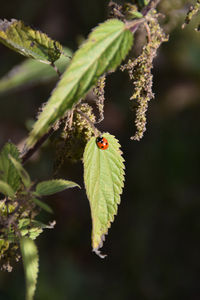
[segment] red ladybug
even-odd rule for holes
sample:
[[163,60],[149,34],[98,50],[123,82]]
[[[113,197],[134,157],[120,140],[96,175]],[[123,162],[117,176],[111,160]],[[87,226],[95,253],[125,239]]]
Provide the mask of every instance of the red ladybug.
[[102,150],[106,150],[108,147],[109,146],[108,143],[107,139],[103,137],[97,137],[96,142],[98,147]]

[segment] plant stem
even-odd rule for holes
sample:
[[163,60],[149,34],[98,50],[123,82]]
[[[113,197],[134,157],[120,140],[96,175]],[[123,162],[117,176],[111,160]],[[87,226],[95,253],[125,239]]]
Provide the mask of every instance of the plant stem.
[[17,213],[20,207],[20,205],[18,201],[17,205],[11,214],[9,214],[9,216],[7,220],[7,227],[9,227],[13,222],[16,217],[16,213]]
[[100,133],[98,129],[94,126],[93,122],[89,119],[87,115],[80,110],[78,109],[75,110],[78,112],[83,118],[84,116],[84,118],[89,124],[93,130],[94,134],[96,137],[100,135]]
[[22,163],[22,164],[26,164],[24,163],[38,150],[45,141],[49,138],[51,134],[55,131],[54,128],[51,128],[49,131],[49,132],[42,136],[34,146],[34,147],[29,149],[26,151],[21,155]]
[[61,74],[62,75],[58,68],[57,67],[54,63],[51,63],[51,65],[54,69],[58,75],[59,77],[60,78],[61,78]]
[[142,13],[144,17],[148,14],[149,11],[157,6],[160,1],[161,0],[150,0],[147,6],[146,6],[142,9]]
[[142,18],[128,22],[126,24],[126,28],[128,29],[133,33],[138,29],[139,25],[140,25],[145,22],[145,17],[151,9],[155,8],[158,4],[161,1],[159,0],[150,0],[149,4],[142,9],[142,16],[143,14],[144,18]]

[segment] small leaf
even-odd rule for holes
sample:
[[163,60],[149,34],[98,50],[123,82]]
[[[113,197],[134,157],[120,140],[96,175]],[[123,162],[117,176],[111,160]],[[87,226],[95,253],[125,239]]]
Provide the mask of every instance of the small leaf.
[[19,151],[15,145],[9,142],[10,143],[6,143],[0,153],[0,180],[2,180],[8,183],[8,185],[10,185],[14,191],[15,193],[20,186],[20,177],[17,171],[10,160],[8,156],[8,155],[12,155],[18,162],[20,162]]
[[31,227],[28,231],[28,236],[31,240],[35,240],[43,231],[43,229],[39,227],[33,226],[35,227]]
[[[0,94],[11,91],[14,89],[23,87],[29,85],[33,86],[39,84],[48,82],[51,80],[57,80],[58,76],[54,69],[50,66],[46,64],[42,64],[36,60],[30,59],[26,59],[20,64],[11,69],[5,76],[0,79]],[[64,48],[65,55],[62,54],[55,64],[61,73],[64,71],[69,63],[69,58],[65,56],[66,55],[71,57],[72,53],[68,48]]]
[[6,196],[10,197],[11,199],[14,198],[15,194],[15,193],[10,185],[9,185],[5,182],[0,180],[0,193],[4,194]]
[[43,231],[43,229],[50,229],[54,228],[55,224],[55,221],[54,221],[50,224],[44,224],[37,220],[32,220],[28,218],[22,218],[24,219],[20,219],[18,223],[18,228],[20,232],[21,236],[26,237],[24,236],[31,238],[29,239],[35,240]]
[[78,102],[80,98],[83,98],[96,83],[101,75],[110,70],[115,70],[126,56],[131,48],[133,41],[133,36],[124,23],[116,19],[112,19],[107,21],[95,28],[86,41],[75,54],[68,68],[63,75],[43,110],[39,116],[29,137],[27,140],[27,147],[33,147],[33,146],[41,136],[48,132],[51,126],[69,110]]
[[25,236],[30,238],[30,239],[34,240],[42,233],[44,228],[49,228],[48,225],[43,224],[40,222],[36,220],[32,220],[28,218],[22,218],[24,219],[20,219],[18,223],[18,229],[20,230],[21,236],[25,237]]
[[96,146],[96,139],[94,136],[87,144],[85,150],[83,159],[84,167],[84,180],[87,194],[90,204],[92,219],[92,244],[93,250],[101,257],[103,257],[98,250],[103,246],[104,237],[111,225],[117,212],[117,207],[120,202],[120,195],[122,192],[124,177],[124,169],[123,158],[121,155],[120,146],[116,138],[108,133],[104,133],[103,136],[108,140],[109,146],[106,150],[102,150]]
[[31,181],[29,175],[23,167],[20,162],[15,159],[15,158],[10,155],[9,156],[9,157],[13,165],[17,171],[25,187],[30,187],[31,183]]
[[33,198],[35,199],[32,199],[35,203],[36,204],[49,213],[53,213],[53,211],[51,207],[42,201],[38,200],[40,199]]
[[62,47],[59,42],[55,41],[50,38],[44,33],[38,30],[35,30],[30,27],[25,25],[22,21],[13,19],[11,21],[5,20],[0,20],[0,40],[4,45],[17,52],[27,57],[35,59],[39,61],[47,64],[51,64],[57,60],[60,56],[62,49]]
[[25,274],[26,282],[26,300],[33,300],[35,292],[37,281],[38,274],[39,270],[39,261],[38,252],[37,248],[35,244],[31,239],[24,237],[22,237],[20,241],[20,245],[22,256]]
[[76,187],[80,187],[79,185],[71,181],[69,181],[61,179],[56,179],[54,180],[44,181],[38,184],[37,184],[35,193],[33,194],[40,196],[51,195],[62,191],[69,188]]

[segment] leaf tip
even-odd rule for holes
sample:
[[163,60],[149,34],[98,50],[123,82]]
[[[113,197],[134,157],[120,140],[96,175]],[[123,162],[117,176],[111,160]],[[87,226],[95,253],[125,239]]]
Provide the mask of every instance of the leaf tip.
[[103,259],[108,256],[106,254],[102,254],[100,250],[99,249],[103,247],[103,244],[105,240],[105,234],[103,234],[100,239],[100,242],[99,243],[95,242],[97,243],[93,243],[93,249],[92,251],[98,256]]
[[104,258],[108,256],[105,254],[101,254],[101,250],[100,252],[99,248],[96,248],[92,250],[94,253],[102,259],[104,259]]

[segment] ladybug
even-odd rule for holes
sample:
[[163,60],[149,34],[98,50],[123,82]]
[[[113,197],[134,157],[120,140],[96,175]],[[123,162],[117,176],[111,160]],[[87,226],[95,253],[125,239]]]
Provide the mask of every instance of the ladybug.
[[109,145],[108,146],[108,142],[106,138],[99,136],[101,137],[97,137],[96,141],[98,148],[100,148],[102,150],[106,150],[107,149]]

